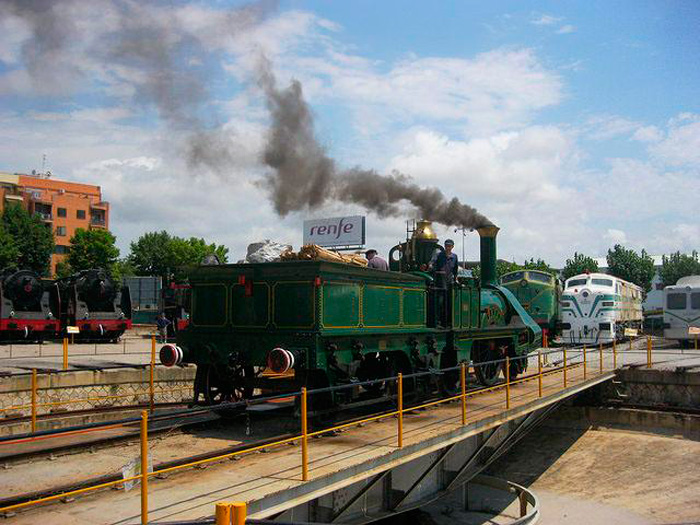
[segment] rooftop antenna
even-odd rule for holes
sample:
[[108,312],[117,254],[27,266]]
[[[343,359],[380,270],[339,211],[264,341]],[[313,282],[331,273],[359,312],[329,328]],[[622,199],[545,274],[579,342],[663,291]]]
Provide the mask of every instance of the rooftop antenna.
[[47,157],[46,153],[43,153],[42,158],[42,167],[40,175],[43,175],[46,171],[46,163]]

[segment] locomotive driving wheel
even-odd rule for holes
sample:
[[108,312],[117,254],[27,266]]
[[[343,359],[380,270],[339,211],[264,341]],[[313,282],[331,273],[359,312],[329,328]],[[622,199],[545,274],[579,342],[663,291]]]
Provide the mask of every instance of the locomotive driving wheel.
[[502,357],[496,345],[496,341],[489,341],[484,345],[480,345],[475,348],[476,352],[473,360],[475,373],[478,381],[485,386],[492,386],[497,382],[503,366],[499,361]]
[[217,405],[227,402],[237,402],[251,397],[253,393],[253,388],[245,385],[246,378],[251,378],[254,374],[253,367],[245,367],[241,365],[221,367],[222,368],[209,365],[205,377],[203,392],[206,404],[211,405]]
[[[460,369],[455,369],[442,372],[439,381],[440,390],[442,394],[449,397],[454,396],[461,391],[461,373]],[[457,354],[455,349],[445,349],[441,357],[440,364],[440,369],[454,368],[457,364]]]

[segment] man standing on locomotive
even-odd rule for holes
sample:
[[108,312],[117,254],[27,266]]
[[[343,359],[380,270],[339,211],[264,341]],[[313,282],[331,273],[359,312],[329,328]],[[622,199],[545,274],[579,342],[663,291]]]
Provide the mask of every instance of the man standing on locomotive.
[[442,276],[445,280],[445,285],[451,285],[456,279],[458,271],[458,260],[457,255],[453,252],[454,242],[452,239],[446,239],[444,243],[444,251],[436,251],[429,265],[429,269],[434,270],[438,276],[438,281]]
[[439,316],[442,326],[448,326],[451,315],[451,300],[450,298],[452,286],[456,279],[458,271],[458,260],[457,255],[453,253],[454,243],[453,239],[446,239],[444,243],[444,250],[436,251],[427,268],[435,272],[435,282],[437,291]]

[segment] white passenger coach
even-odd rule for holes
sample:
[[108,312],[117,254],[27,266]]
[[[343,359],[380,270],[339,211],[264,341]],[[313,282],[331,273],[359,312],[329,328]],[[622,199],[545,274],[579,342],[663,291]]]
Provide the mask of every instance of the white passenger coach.
[[625,328],[640,328],[642,323],[642,312],[643,290],[638,286],[613,276],[601,273],[585,273],[570,278],[566,281],[560,304],[560,318],[563,342],[570,344],[592,344],[605,343],[623,339]]
[[664,333],[665,338],[678,340],[682,345],[687,346],[697,335],[690,333],[692,328],[700,328],[700,276],[688,276],[678,280],[676,285],[664,287],[663,311]]

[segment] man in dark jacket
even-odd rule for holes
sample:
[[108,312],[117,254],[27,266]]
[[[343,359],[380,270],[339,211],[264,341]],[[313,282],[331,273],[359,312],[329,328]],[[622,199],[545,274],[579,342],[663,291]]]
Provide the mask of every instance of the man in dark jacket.
[[446,239],[444,243],[444,251],[440,251],[435,254],[428,267],[435,272],[435,282],[437,303],[438,323],[441,326],[446,327],[450,325],[451,311],[451,293],[452,285],[456,280],[458,269],[458,260],[456,254],[453,253],[454,243],[453,239]]
[[458,269],[458,260],[457,256],[453,251],[454,245],[454,241],[450,239],[446,239],[444,243],[445,250],[437,252],[430,263],[429,267],[434,270],[437,274],[445,277],[446,284],[450,284],[456,280]]

